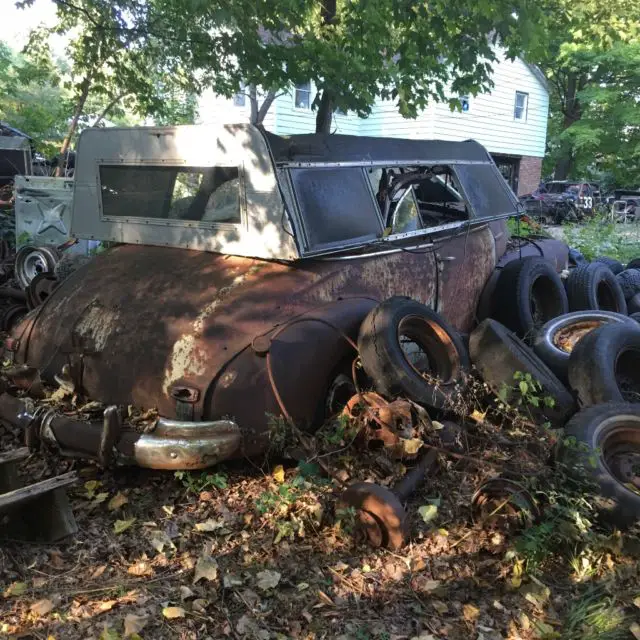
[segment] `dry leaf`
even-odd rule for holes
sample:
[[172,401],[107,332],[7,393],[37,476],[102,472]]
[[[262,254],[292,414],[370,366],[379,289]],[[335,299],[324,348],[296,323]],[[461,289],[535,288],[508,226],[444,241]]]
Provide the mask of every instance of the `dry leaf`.
[[421,438],[413,438],[409,439],[401,439],[403,453],[406,455],[416,455],[423,445],[423,442]]
[[15,582],[10,584],[4,592],[3,595],[5,598],[12,597],[20,596],[24,594],[27,590],[27,584],[23,582]]
[[101,565],[95,569],[91,575],[91,578],[95,579],[96,578],[100,577],[105,571],[107,567],[105,566],[107,565]]
[[87,498],[92,499],[95,495],[97,488],[101,486],[101,482],[97,480],[89,480],[84,485],[85,489]]
[[463,607],[463,615],[465,619],[470,622],[475,621],[479,617],[480,611],[477,607],[471,604],[464,604]]
[[276,482],[280,483],[280,484],[284,483],[285,479],[285,472],[283,466],[284,465],[278,464],[274,469],[272,475]]
[[149,575],[153,573],[153,569],[148,561],[140,560],[133,565],[127,568],[127,572],[132,575],[139,576]]
[[118,492],[115,496],[112,497],[108,504],[108,510],[113,511],[118,509],[128,502],[128,498],[122,492]]
[[258,573],[257,576],[256,586],[260,589],[265,591],[276,587],[280,581],[281,575],[279,572],[270,570],[265,570]]
[[423,591],[427,592],[436,590],[439,586],[440,586],[441,582],[440,580],[428,580],[424,582],[426,583],[420,585],[421,591]]
[[141,615],[127,614],[124,619],[124,636],[125,638],[138,633],[145,627],[148,622],[148,616]]
[[34,577],[32,581],[32,586],[35,588],[39,588],[43,586],[47,583],[47,578],[43,577]]
[[640,608],[640,596],[638,597],[636,597],[633,601],[634,605],[638,608]]
[[169,547],[171,549],[175,551],[176,547],[175,545],[165,531],[154,530],[151,535],[149,541],[151,545],[158,553],[162,553],[165,547]]
[[334,607],[334,603],[329,596],[322,591],[318,589],[317,594],[320,600],[325,604],[327,604]]
[[431,602],[431,603],[435,610],[441,615],[447,613],[449,610],[448,606],[445,602],[437,600],[435,600]]
[[116,534],[121,534],[129,528],[136,522],[136,518],[132,518],[127,520],[116,520],[113,529]]
[[54,606],[53,601],[46,599],[42,599],[31,605],[30,610],[33,613],[39,616],[43,616],[53,610]]
[[96,608],[96,612],[99,613],[105,612],[110,610],[117,604],[118,600],[107,600],[109,601],[98,602]]
[[185,610],[181,607],[170,606],[162,608],[162,613],[165,618],[170,619],[181,618],[185,617]]
[[102,492],[97,494],[96,494],[93,500],[93,504],[99,504],[103,502],[109,497],[109,493],[107,492]]
[[244,583],[240,577],[233,574],[226,574],[223,578],[223,586],[226,588],[231,588],[240,586]]
[[195,594],[189,587],[182,585],[179,587],[181,598],[181,600],[184,601],[195,596]]
[[198,531],[203,532],[211,532],[222,528],[224,524],[224,520],[215,520],[211,518],[203,522],[196,524],[194,528]]
[[207,600],[203,599],[195,599],[192,604],[192,608],[195,612],[199,613],[203,613],[207,610],[206,609],[208,603]]
[[640,625],[636,622],[635,622],[630,625],[629,630],[636,640],[640,640]]
[[202,555],[198,560],[196,564],[194,578],[193,582],[196,583],[203,578],[210,581],[216,580],[218,571],[218,566],[216,560],[210,556],[206,555]]

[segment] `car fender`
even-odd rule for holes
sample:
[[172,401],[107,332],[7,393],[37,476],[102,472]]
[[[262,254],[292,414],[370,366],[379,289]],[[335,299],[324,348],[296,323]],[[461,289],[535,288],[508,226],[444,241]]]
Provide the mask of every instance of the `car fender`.
[[357,297],[338,300],[309,310],[288,320],[267,333],[255,336],[251,344],[228,362],[212,382],[205,396],[204,414],[207,419],[222,416],[233,419],[243,430],[244,455],[258,455],[268,449],[272,433],[283,413],[274,390],[274,386],[286,410],[299,428],[306,430],[317,428],[325,417],[324,409],[328,390],[333,378],[343,369],[350,370],[351,364],[357,353],[346,337],[355,342],[360,325],[367,313],[379,302],[372,298]]

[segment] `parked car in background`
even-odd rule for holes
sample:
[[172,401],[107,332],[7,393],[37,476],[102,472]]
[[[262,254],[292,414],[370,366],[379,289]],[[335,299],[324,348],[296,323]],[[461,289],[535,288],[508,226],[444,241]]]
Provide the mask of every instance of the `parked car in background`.
[[533,217],[542,224],[559,224],[566,221],[576,221],[581,219],[586,215],[591,215],[601,200],[601,193],[599,184],[585,181],[549,181],[542,184],[533,193],[523,195],[520,199],[529,215]]

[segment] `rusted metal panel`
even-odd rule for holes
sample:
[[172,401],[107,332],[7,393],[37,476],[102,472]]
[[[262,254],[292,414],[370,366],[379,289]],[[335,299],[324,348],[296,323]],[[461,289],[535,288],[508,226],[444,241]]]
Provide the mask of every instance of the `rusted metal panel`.
[[457,329],[465,331],[471,327],[482,288],[495,267],[495,246],[493,233],[487,225],[459,235],[447,243],[438,250],[439,279],[437,311],[443,314]]

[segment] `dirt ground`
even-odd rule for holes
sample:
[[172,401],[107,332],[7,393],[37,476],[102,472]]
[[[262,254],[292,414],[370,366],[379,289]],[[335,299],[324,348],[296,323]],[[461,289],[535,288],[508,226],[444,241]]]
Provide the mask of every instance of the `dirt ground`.
[[[325,638],[394,640],[560,638],[601,640],[638,637],[640,540],[635,532],[620,533],[586,523],[575,525],[574,493],[558,498],[563,481],[550,461],[556,436],[543,428],[485,419],[477,412],[457,439],[444,438],[440,422],[427,426],[425,441],[443,450],[424,485],[406,501],[412,540],[399,552],[371,548],[358,536],[353,511],[335,509],[341,481],[368,480],[391,485],[413,462],[394,460],[383,451],[359,446],[340,424],[330,425],[316,437],[317,450],[298,462],[275,456],[265,462],[239,461],[204,473],[178,474],[124,468],[102,471],[93,465],[40,451],[23,464],[24,477],[33,481],[71,469],[77,469],[82,480],[69,492],[79,531],[65,543],[48,545],[7,542],[0,549],[0,636],[53,639],[180,638],[318,639]],[[470,502],[481,482],[499,474],[525,483],[547,515],[521,529],[517,519],[472,522]],[[2,449],[21,446],[19,435],[0,426]],[[317,463],[329,468],[336,479],[328,479]]]

